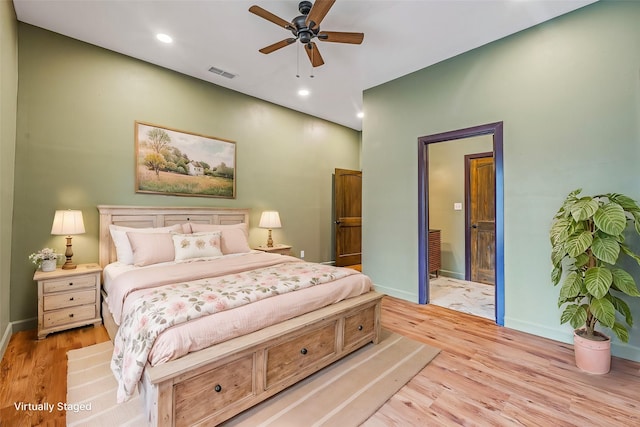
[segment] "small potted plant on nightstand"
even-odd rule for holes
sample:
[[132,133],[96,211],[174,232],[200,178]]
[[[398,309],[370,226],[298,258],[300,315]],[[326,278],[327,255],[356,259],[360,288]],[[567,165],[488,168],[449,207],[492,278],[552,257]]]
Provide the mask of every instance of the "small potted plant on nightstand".
[[30,255],[29,254],[29,259],[36,265],[44,272],[52,271],[56,270],[57,264],[57,259],[65,255],[56,253],[53,249],[49,248],[44,248],[39,251]]
[[[552,281],[554,285],[562,283],[557,305],[565,307],[561,317],[561,323],[570,323],[574,330],[574,348],[577,366],[587,372],[600,374],[607,373],[610,367],[610,337],[594,329],[598,323],[612,330],[621,341],[626,343],[629,339],[628,327],[634,325],[630,307],[621,297],[625,296],[638,297],[640,293],[631,274],[618,264],[618,257],[622,252],[640,264],[640,258],[625,242],[625,231],[629,225],[640,235],[640,206],[628,196],[614,193],[580,197],[581,188],[569,194],[554,218],[550,233],[553,266]],[[616,312],[624,319],[624,324],[616,318]],[[599,356],[600,360],[590,358]]]

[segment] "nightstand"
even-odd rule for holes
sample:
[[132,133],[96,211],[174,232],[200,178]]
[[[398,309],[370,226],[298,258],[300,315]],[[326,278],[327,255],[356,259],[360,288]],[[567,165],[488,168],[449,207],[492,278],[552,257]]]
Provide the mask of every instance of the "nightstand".
[[33,278],[37,281],[38,291],[38,328],[37,335],[38,339],[43,339],[50,333],[90,324],[97,326],[103,322],[100,313],[100,288],[102,267],[95,264],[79,264],[76,269],[66,270],[58,268],[54,271],[48,272],[36,271]]
[[261,251],[283,255],[287,255],[291,256],[291,250],[292,246],[280,244],[276,244],[272,247],[260,246],[253,249],[255,249]]

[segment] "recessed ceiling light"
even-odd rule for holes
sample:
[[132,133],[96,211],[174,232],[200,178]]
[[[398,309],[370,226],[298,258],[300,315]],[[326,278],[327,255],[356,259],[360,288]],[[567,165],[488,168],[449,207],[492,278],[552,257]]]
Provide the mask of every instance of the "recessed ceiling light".
[[309,95],[310,93],[310,91],[306,89],[301,89],[298,91],[298,95],[304,97]]
[[160,41],[164,43],[172,43],[173,39],[169,35],[161,33],[160,33],[156,35],[156,38]]
[[363,118],[364,116],[364,112],[358,112],[357,115],[358,118]]

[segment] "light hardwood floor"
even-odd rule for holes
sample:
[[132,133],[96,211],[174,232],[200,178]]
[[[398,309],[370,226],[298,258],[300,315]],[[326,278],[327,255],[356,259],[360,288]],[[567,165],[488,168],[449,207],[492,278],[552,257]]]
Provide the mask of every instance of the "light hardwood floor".
[[[602,377],[582,373],[574,366],[572,346],[496,326],[492,321],[434,306],[421,306],[385,296],[383,301],[382,322],[384,327],[441,349],[441,353],[363,425],[367,427],[472,425],[479,426],[628,426],[640,425],[640,364],[613,357],[611,373]],[[66,391],[66,351],[109,340],[104,327],[95,328],[91,326],[48,336],[45,340],[36,341],[34,331],[21,332],[13,336],[1,364],[0,426],[64,426],[64,413],[54,410],[51,414],[39,411],[16,411],[14,403],[64,402]]]

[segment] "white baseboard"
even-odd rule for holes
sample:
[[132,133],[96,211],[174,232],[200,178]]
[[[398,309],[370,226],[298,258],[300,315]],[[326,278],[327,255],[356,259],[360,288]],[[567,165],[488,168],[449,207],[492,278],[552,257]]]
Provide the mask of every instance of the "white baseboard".
[[1,360],[8,346],[9,341],[12,335],[12,324],[8,323],[3,334],[2,333],[2,337],[0,340],[0,360]]
[[[524,322],[505,317],[505,327],[538,336],[573,345],[573,331],[554,329],[548,327],[535,324],[528,322]],[[614,356],[638,362],[640,362],[640,347],[633,345],[626,344],[618,342],[611,342],[611,354]]]
[[377,292],[401,299],[406,300],[410,302],[416,303],[418,302],[417,295],[412,293],[403,291],[393,288],[382,286],[374,283],[374,290]]

